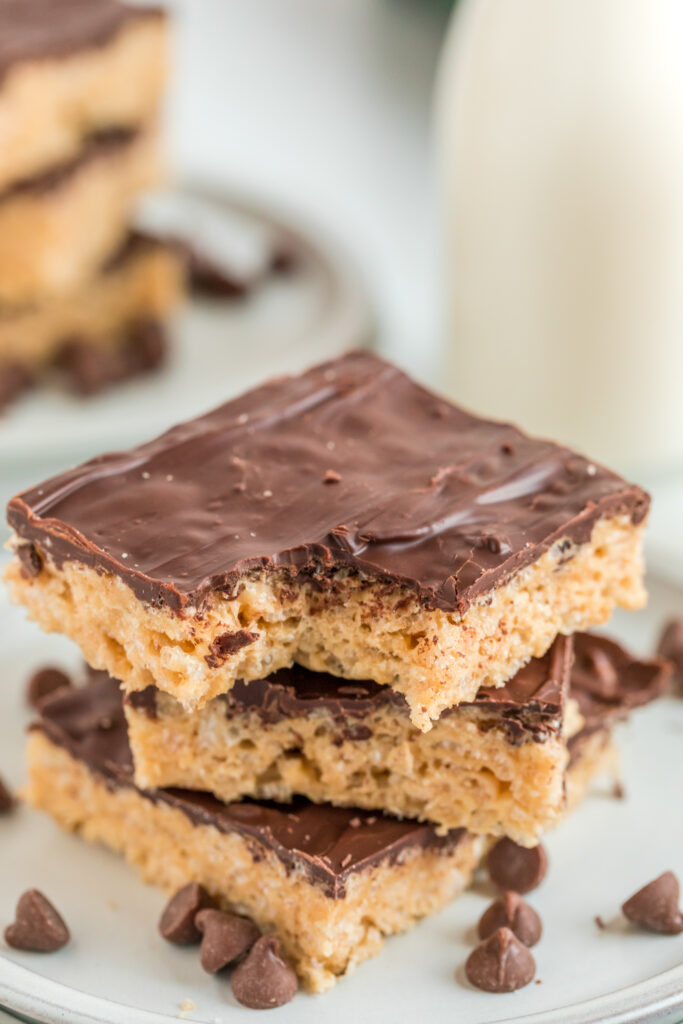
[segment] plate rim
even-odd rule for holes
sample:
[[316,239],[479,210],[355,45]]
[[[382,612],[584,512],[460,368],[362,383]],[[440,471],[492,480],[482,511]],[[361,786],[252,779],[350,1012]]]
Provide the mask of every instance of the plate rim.
[[[45,977],[3,956],[3,963],[9,966],[9,980],[0,979],[0,1007],[26,1015],[35,1015],[44,1024],[130,1024],[131,1012],[135,1013],[136,1024],[174,1024],[180,1017],[140,1009],[86,993]],[[520,1017],[494,1018],[490,1024],[644,1024],[683,1008],[683,964],[628,987],[571,1005]]]

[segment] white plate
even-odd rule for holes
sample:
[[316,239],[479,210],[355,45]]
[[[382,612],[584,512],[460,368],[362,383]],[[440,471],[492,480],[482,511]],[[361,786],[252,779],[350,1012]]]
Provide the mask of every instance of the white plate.
[[[653,1020],[671,1022],[683,1019],[683,938],[640,934],[618,924],[603,933],[593,924],[596,913],[612,920],[625,897],[666,868],[683,874],[682,760],[683,700],[669,699],[642,711],[621,733],[627,799],[618,801],[603,787],[547,840],[552,866],[545,883],[529,898],[542,916],[546,934],[535,951],[540,982],[512,995],[490,995],[472,990],[454,979],[471,949],[472,929],[490,898],[485,891],[473,891],[405,936],[389,939],[381,956],[367,963],[323,997],[300,996],[276,1013],[282,1024],[318,1022],[323,1013],[328,1024],[386,1024],[388,1020],[442,1021],[482,1024],[503,1021],[536,1024],[629,1024]],[[254,1015],[234,1004],[228,982],[204,975],[195,950],[170,947],[157,935],[156,922],[165,900],[154,888],[144,886],[117,856],[61,833],[47,818],[24,808],[0,823],[0,924],[11,920],[17,895],[31,885],[43,889],[65,915],[74,941],[60,953],[44,956],[0,950],[0,1004],[49,1024],[160,1024],[177,1020],[182,1005],[194,1004],[184,1019],[197,1022],[252,1021]],[[22,701],[22,686],[30,669],[48,661],[77,665],[77,651],[63,638],[44,636],[0,599],[0,649],[3,653],[3,678],[0,690],[0,772],[18,786],[22,777],[23,728],[29,717]],[[681,608],[682,592],[653,583],[649,612],[618,616],[612,630],[637,650],[648,651],[663,616]]]
[[42,388],[17,403],[0,420],[0,466],[9,471],[34,461],[45,465],[77,461],[106,449],[129,446],[152,436],[176,422],[205,411],[271,375],[298,371],[370,340],[374,328],[369,302],[352,264],[338,247],[292,217],[271,212],[258,202],[230,195],[211,186],[194,185],[148,201],[141,214],[142,223],[162,231],[180,235],[206,252],[228,260],[228,265],[247,271],[260,265],[270,241],[289,238],[303,255],[300,272],[271,278],[246,301],[191,301],[176,320],[169,365],[156,375],[137,379],[89,400],[77,399],[58,389]]

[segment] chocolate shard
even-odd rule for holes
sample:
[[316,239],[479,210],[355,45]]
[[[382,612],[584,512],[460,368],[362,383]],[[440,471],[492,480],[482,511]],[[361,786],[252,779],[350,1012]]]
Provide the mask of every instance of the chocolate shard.
[[261,935],[260,929],[248,918],[216,909],[204,909],[197,914],[196,925],[202,936],[200,955],[200,961],[203,968],[208,973],[215,973],[233,963],[247,952]]
[[488,938],[501,927],[509,928],[525,946],[532,947],[540,940],[542,933],[542,924],[538,913],[514,891],[505,891],[501,897],[489,906],[480,919],[478,926],[479,938],[483,940]]
[[465,966],[466,976],[472,985],[487,992],[498,993],[512,992],[529,984],[535,976],[536,967],[534,959],[528,948],[519,940],[509,928],[501,927],[475,949],[468,958]]
[[622,911],[628,920],[642,928],[657,933],[674,935],[683,932],[683,915],[679,905],[680,895],[678,878],[670,871],[666,871],[634,894],[622,906]]
[[98,0],[97,4],[89,0],[3,0],[0,4],[0,83],[11,67],[23,61],[39,61],[52,57],[67,57],[82,50],[96,48],[106,45],[128,21],[152,17],[162,17],[161,7],[137,6],[115,0]]
[[547,854],[542,844],[529,848],[520,846],[505,836],[493,846],[488,855],[487,864],[491,881],[501,889],[524,894],[536,888],[546,875],[548,864]]
[[21,895],[17,904],[14,922],[5,929],[4,938],[8,945],[14,948],[35,952],[53,952],[63,947],[70,939],[69,929],[56,909],[42,893],[35,889],[30,889]]
[[298,989],[298,982],[295,972],[281,956],[279,939],[273,935],[265,935],[257,940],[246,959],[235,970],[231,979],[232,992],[239,1003],[252,1009],[268,1009],[277,1007],[285,1004],[293,999]]
[[171,897],[163,911],[159,921],[158,929],[163,938],[176,945],[189,945],[198,942],[201,937],[201,932],[194,920],[203,909],[211,906],[211,899],[204,887],[192,881],[181,888]]

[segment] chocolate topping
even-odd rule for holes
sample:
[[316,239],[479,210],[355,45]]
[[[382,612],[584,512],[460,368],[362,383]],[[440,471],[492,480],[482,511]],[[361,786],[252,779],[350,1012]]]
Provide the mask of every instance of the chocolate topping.
[[12,66],[24,61],[68,57],[78,51],[106,45],[127,22],[141,18],[162,17],[162,8],[154,7],[131,6],[114,0],[0,0],[0,82]]
[[[248,801],[231,804],[222,803],[209,794],[178,789],[139,791],[147,799],[177,808],[196,825],[210,825],[225,833],[236,833],[249,840],[257,855],[259,847],[276,855],[287,869],[301,871],[332,898],[344,897],[346,879],[354,873],[384,862],[392,863],[408,848],[453,849],[466,834],[461,828],[439,837],[431,826],[407,820],[402,821],[377,812],[312,804],[301,798],[288,805]],[[99,674],[83,688],[58,692],[45,699],[40,709],[41,716],[35,727],[41,729],[51,741],[63,747],[105,779],[110,786],[132,786],[132,763],[119,686],[103,674]]]
[[[143,601],[165,603],[174,610],[196,605],[214,589],[230,595],[245,576],[262,570],[331,587],[336,570],[349,570],[391,587],[411,589],[425,606],[463,614],[476,598],[499,586],[562,539],[571,557],[572,544],[586,543],[598,518],[628,515],[636,523],[646,516],[650,499],[642,490],[565,448],[528,437],[512,426],[476,418],[419,386],[399,370],[368,353],[354,352],[299,376],[276,379],[130,452],[105,454],[12,499],[7,517],[21,538],[48,548],[57,565],[72,559],[120,576]],[[333,487],[323,483],[329,470],[341,477]]]
[[0,777],[0,816],[8,814],[15,808],[15,800],[10,790]]
[[[392,706],[408,714],[408,706],[403,695],[389,687],[366,680],[350,681],[294,665],[276,672],[265,679],[245,683],[239,680],[228,694],[221,695],[228,717],[247,712],[256,712],[264,723],[272,724],[282,719],[303,716],[323,710],[332,715],[341,726],[350,719],[363,719],[382,708]],[[520,743],[528,739],[545,740],[549,733],[560,728],[569,679],[572,650],[572,638],[558,637],[550,651],[543,658],[533,659],[501,688],[482,687],[473,701],[460,704],[458,708],[474,707],[498,716],[493,724],[506,730],[509,742]],[[352,735],[347,738],[372,738],[370,729],[362,736],[354,726]],[[458,710],[449,708],[445,715]],[[147,701],[144,709],[149,713]]]

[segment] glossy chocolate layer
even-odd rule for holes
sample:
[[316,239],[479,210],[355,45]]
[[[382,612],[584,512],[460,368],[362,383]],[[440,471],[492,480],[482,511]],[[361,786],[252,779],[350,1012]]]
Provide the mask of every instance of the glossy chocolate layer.
[[474,599],[501,584],[562,539],[579,544],[587,541],[598,518],[627,514],[636,523],[646,516],[649,500],[645,492],[567,449],[528,437],[512,426],[476,418],[419,386],[398,369],[368,353],[355,352],[299,376],[276,379],[132,451],[105,455],[23,493],[11,500],[7,518],[22,539],[48,549],[58,564],[71,559],[120,576],[143,601],[164,603],[177,610],[197,604],[214,589],[231,595],[244,577],[257,570],[276,571],[294,581],[310,580],[320,587],[334,587],[334,571],[348,569],[389,585],[412,589],[425,606],[463,613]]
[[[205,793],[174,789],[139,791],[147,799],[175,807],[197,825],[210,825],[226,833],[236,833],[249,840],[254,856],[259,857],[265,849],[275,854],[289,870],[303,871],[311,882],[321,887],[331,898],[343,898],[350,875],[381,863],[393,863],[405,850],[417,848],[452,849],[466,836],[464,830],[453,830],[444,836],[438,836],[430,826],[411,821],[403,821],[375,812],[313,804],[301,798],[288,805],[250,801],[226,804]],[[110,786],[132,786],[132,762],[118,684],[103,673],[95,673],[84,687],[56,692],[42,703],[37,728],[106,780]]]
[[[367,719],[374,713],[388,707],[409,716],[409,709],[403,695],[391,688],[368,681],[350,681],[296,665],[278,671],[264,679],[246,683],[238,681],[230,692],[215,698],[222,703],[229,718],[246,713],[256,713],[264,724],[273,724],[279,721],[323,712],[332,716],[347,739],[372,739],[370,728],[361,733],[354,722]],[[542,742],[552,733],[560,732],[568,686],[573,647],[571,637],[558,637],[550,651],[542,658],[533,659],[501,688],[482,687],[473,702],[465,702],[443,713],[449,715],[470,708],[477,708],[490,715],[484,726],[504,729],[510,742],[518,744],[530,739]],[[142,690],[126,694],[124,701],[153,719],[157,713],[157,690],[153,685]]]
[[108,43],[128,21],[148,17],[160,17],[164,13],[160,7],[131,6],[114,0],[0,0],[0,82],[12,66],[25,61],[68,57],[82,50],[102,47]]
[[104,130],[90,136],[84,141],[76,155],[37,174],[16,181],[0,192],[0,203],[25,195],[42,195],[58,188],[64,184],[83,168],[95,161],[115,155],[131,145],[140,134],[135,128]]

